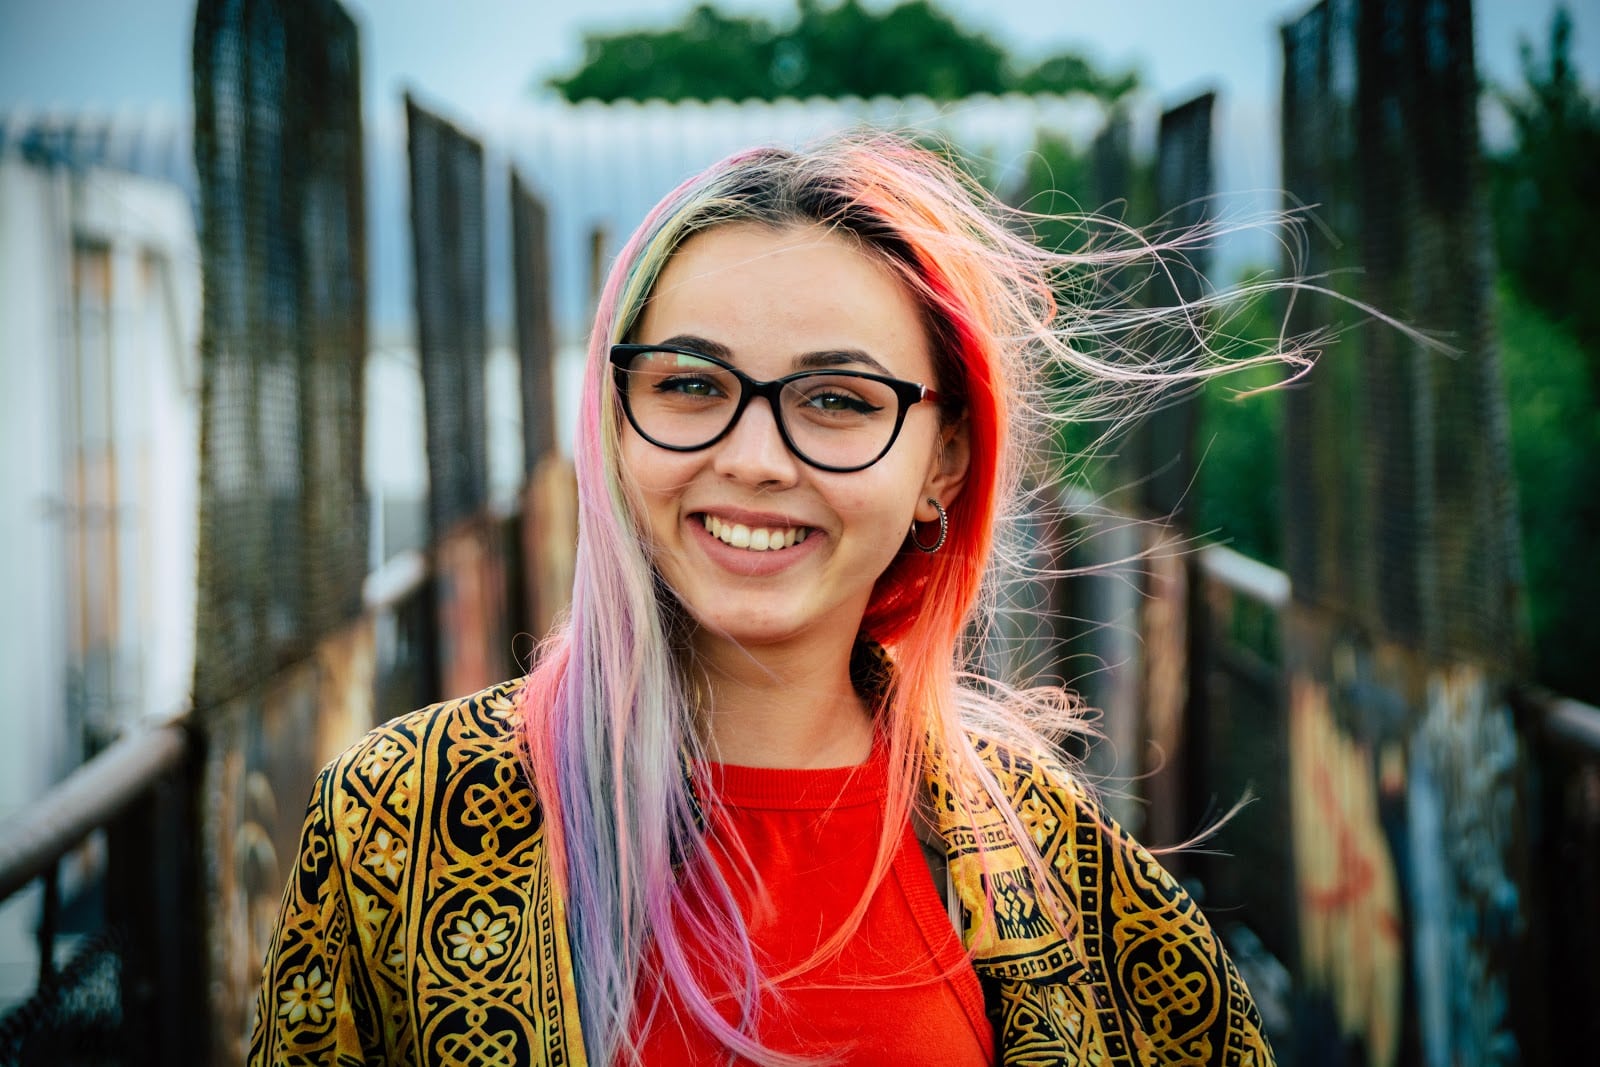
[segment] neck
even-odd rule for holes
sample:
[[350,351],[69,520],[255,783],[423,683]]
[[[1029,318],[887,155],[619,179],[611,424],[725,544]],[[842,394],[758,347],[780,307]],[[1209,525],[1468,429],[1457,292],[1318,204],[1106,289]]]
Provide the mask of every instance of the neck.
[[695,641],[697,672],[707,691],[702,716],[708,757],[719,762],[744,766],[786,768],[816,768],[856,765],[868,759],[873,735],[872,714],[851,683],[849,665],[853,640],[804,649],[750,648],[702,638]]

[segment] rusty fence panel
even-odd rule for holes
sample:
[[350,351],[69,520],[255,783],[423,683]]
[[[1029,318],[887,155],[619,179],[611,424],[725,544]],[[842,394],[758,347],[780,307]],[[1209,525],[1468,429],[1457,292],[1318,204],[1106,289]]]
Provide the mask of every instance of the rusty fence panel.
[[519,173],[513,171],[510,184],[516,336],[521,380],[525,472],[528,478],[523,494],[519,547],[506,555],[520,568],[516,586],[524,591],[522,597],[510,605],[509,631],[513,636],[512,660],[519,670],[527,665],[538,642],[549,632],[570,597],[576,529],[576,487],[571,464],[558,446],[555,398],[555,336],[552,307],[552,275],[549,216],[544,203]]
[[556,448],[554,385],[555,336],[551,296],[552,274],[547,208],[520,174],[513,170],[510,183],[513,281],[517,348],[521,373],[524,456],[524,471],[534,471],[542,459]]
[[[201,562],[195,721],[204,738],[194,786],[206,908],[193,924],[204,933],[207,956],[195,971],[205,975],[212,1063],[238,1063],[261,951],[293,853],[305,788],[316,767],[371,725],[371,625],[360,620],[367,565],[367,507],[362,458],[367,279],[359,41],[354,22],[336,2],[202,0],[195,15],[195,148],[200,187],[203,262]],[[365,701],[327,699],[329,688],[368,693]]]
[[[1377,627],[1372,553],[1366,549],[1372,505],[1363,474],[1369,418],[1360,393],[1366,332],[1350,332],[1328,345],[1302,387],[1286,391],[1283,483],[1285,564],[1298,598],[1321,604],[1369,627]],[[1294,237],[1295,267],[1347,296],[1355,296],[1359,254],[1356,242],[1361,227],[1355,168],[1357,164],[1354,37],[1350,34],[1356,0],[1327,0],[1283,28],[1284,68],[1281,101],[1283,181],[1288,211],[1309,208],[1315,215]],[[1340,329],[1352,318],[1346,309],[1332,300],[1298,299],[1288,311],[1286,326],[1293,336]]]
[[424,386],[431,536],[437,542],[456,524],[480,512],[489,499],[484,381],[487,352],[483,147],[477,141],[406,96],[416,322]]
[[203,707],[224,701],[307,651],[319,637],[359,612],[367,549],[361,430],[366,330],[366,249],[358,44],[354,23],[333,0],[307,2],[204,0],[197,8],[194,39],[195,155],[199,180],[203,279],[201,548],[196,703]]
[[[1312,233],[1303,269],[1318,274],[1356,264],[1362,274],[1334,274],[1342,290],[1426,331],[1448,336],[1456,350],[1448,355],[1394,329],[1370,329],[1330,347],[1308,383],[1289,397],[1286,544],[1294,597],[1281,622],[1293,875],[1296,1063],[1511,1063],[1540,1058],[1545,1029],[1535,962],[1524,949],[1541,918],[1533,911],[1527,847],[1539,820],[1528,790],[1533,751],[1510,702],[1509,684],[1518,665],[1511,486],[1489,292],[1488,236],[1479,188],[1471,10],[1468,0],[1327,0],[1284,29],[1284,182],[1291,199],[1316,203],[1340,248]],[[1312,299],[1289,325],[1297,329],[1350,321],[1336,305]]]
[[[1216,95],[1208,92],[1161,113],[1155,163],[1155,239],[1167,230],[1187,230],[1205,222],[1212,208],[1215,189],[1212,155],[1212,116]],[[1141,423],[1129,444],[1138,465],[1141,509],[1149,515],[1175,518],[1185,527],[1184,500],[1192,489],[1196,467],[1195,444],[1197,410],[1192,394],[1163,397],[1160,406]],[[1204,294],[1211,262],[1209,249],[1198,248],[1181,255],[1169,252],[1142,295],[1151,306],[1173,306],[1194,301]],[[1194,338],[1186,335],[1186,319],[1173,325],[1171,333],[1150,338],[1164,355],[1194,350]]]

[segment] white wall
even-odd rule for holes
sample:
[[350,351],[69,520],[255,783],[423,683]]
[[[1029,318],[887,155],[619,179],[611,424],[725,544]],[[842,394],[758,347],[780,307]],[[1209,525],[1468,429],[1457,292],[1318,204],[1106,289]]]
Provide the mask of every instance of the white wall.
[[0,716],[0,818],[10,813],[60,775],[67,765],[62,682],[67,662],[66,573],[61,514],[66,467],[61,436],[63,319],[62,294],[70,274],[69,193],[65,179],[16,163],[0,161],[0,397],[4,397],[5,417],[0,420],[0,599],[0,678],[5,679]]
[[[193,672],[198,494],[198,366],[199,264],[189,199],[171,184],[105,172],[46,169],[5,157],[0,162],[0,467],[0,678],[0,819],[11,818],[81,762],[87,725],[111,734],[180,713],[187,707]],[[0,1006],[28,993],[35,979],[36,887],[0,906]],[[63,891],[91,874],[98,852],[93,849],[63,861]]]

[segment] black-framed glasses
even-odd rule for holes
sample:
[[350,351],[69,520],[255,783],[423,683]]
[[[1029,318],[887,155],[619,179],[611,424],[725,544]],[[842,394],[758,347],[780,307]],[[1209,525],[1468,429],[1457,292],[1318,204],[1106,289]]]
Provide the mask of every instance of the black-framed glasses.
[[813,467],[832,472],[855,472],[869,467],[885,455],[896,440],[911,404],[940,401],[939,394],[921,384],[856,370],[809,369],[769,381],[757,381],[722,360],[690,349],[672,346],[621,344],[612,346],[610,359],[624,412],[633,428],[650,443],[671,451],[697,451],[714,445],[734,427],[753,397],[766,398],[785,446],[796,456]]

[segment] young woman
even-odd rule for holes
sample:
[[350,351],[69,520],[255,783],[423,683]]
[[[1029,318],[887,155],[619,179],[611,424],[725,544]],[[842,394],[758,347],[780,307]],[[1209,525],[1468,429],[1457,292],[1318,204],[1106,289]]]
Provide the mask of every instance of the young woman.
[[1014,501],[1020,467],[1036,460],[1029,399],[1043,376],[1091,381],[1101,416],[1179,376],[1157,361],[1094,360],[1068,343],[1094,320],[1056,297],[1062,273],[1096,263],[1044,254],[1015,233],[1015,218],[935,154],[894,138],[854,136],[803,151],[757,150],[734,156],[678,187],[642,224],[613,267],[593,332],[576,445],[580,529],[570,618],[545,645],[530,677],[387,723],[321,774],[258,1003],[252,1063],[530,1064],[829,1063],[882,1065],[1271,1063],[1254,1004],[1199,910],[1152,857],[1103,815],[1039,731],[1071,721],[1065,693],[1015,690],[965,673],[963,636],[982,606],[997,525]]

